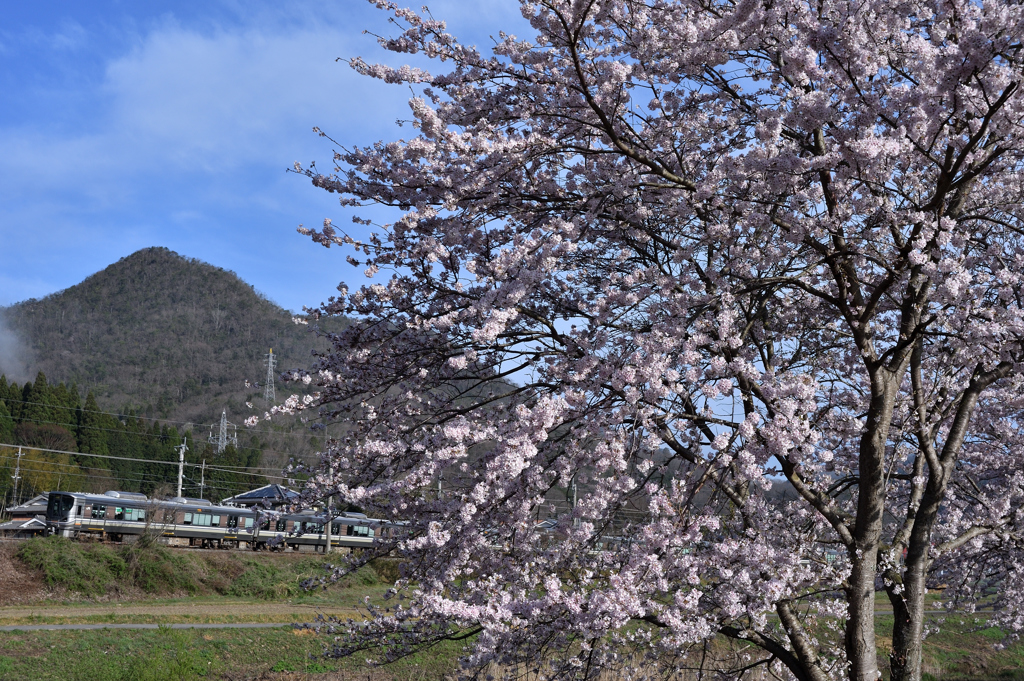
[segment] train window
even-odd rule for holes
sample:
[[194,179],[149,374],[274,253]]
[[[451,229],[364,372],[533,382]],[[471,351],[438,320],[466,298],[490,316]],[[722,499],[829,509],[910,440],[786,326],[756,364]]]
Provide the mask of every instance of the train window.
[[64,494],[50,493],[47,506],[46,517],[50,519],[56,519],[67,520],[70,513],[74,508],[75,504],[75,498],[68,494]]
[[94,505],[91,512],[92,518],[97,519],[104,519],[106,515],[106,506],[102,505]]
[[116,520],[124,520],[124,509],[120,507],[115,507],[115,516],[114,516]]
[[79,505],[76,510],[76,515],[78,516],[82,516],[83,514],[83,506]]
[[239,520],[238,516],[233,515],[229,515],[227,521],[227,528],[238,528],[238,520]]
[[341,535],[341,527],[340,523],[332,523],[331,527],[331,531],[332,535],[337,536]]
[[143,509],[125,508],[124,511],[124,515],[123,519],[127,521],[145,521],[145,512]]
[[254,523],[254,519],[250,517],[249,518],[245,518],[244,528],[252,528]]
[[266,518],[261,520],[260,527],[261,530],[265,530],[269,531],[271,523],[270,519]]
[[282,532],[286,531],[287,520],[282,518],[276,521],[276,532]]
[[188,512],[184,514],[183,524],[186,525],[191,525],[193,520],[193,514],[189,512]]
[[214,526],[218,527],[220,526],[220,522],[221,516],[219,515],[213,515],[212,518],[211,525]]

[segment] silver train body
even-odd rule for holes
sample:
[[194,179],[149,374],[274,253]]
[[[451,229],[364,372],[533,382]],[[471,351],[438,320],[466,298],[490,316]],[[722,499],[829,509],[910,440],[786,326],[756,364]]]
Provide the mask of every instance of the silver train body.
[[[178,497],[166,500],[150,499],[140,494],[113,491],[103,494],[53,492],[49,494],[46,519],[48,533],[71,538],[93,538],[117,541],[147,533],[167,538],[186,539],[193,546],[225,548],[245,544],[252,549],[287,548],[298,550],[304,545],[323,550],[327,541],[322,515],[311,512],[265,514],[257,523],[257,513],[254,509],[218,505],[206,500]],[[333,518],[331,533],[331,547],[366,548],[372,546],[376,538],[388,535],[392,529],[391,524],[354,513],[344,513]]]

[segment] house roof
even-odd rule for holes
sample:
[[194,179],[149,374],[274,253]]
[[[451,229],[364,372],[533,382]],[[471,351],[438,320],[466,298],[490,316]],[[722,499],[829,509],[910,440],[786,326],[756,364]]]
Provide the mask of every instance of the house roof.
[[0,532],[37,531],[42,531],[46,529],[46,523],[42,516],[36,516],[26,520],[22,519],[0,524]]
[[7,513],[15,514],[16,513],[23,514],[28,513],[33,515],[39,512],[40,508],[45,510],[48,502],[48,492],[45,492],[17,506],[13,506],[6,509]]
[[299,497],[298,493],[292,490],[277,484],[270,484],[265,486],[224,499],[221,503],[248,504],[252,504],[259,503],[265,500],[285,503],[290,501]]

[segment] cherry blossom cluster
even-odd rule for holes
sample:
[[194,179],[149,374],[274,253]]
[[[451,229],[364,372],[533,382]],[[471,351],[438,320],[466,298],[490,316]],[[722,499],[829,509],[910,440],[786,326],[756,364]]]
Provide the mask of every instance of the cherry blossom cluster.
[[[762,665],[798,679],[876,680],[875,591],[885,590],[894,610],[891,678],[919,679],[927,588],[944,588],[951,607],[975,607],[982,583],[996,586],[999,622],[1010,634],[1024,627],[1024,466],[1022,350],[1024,335],[1024,102],[1021,95],[1024,8],[1004,0],[860,1],[533,0],[521,2],[532,36],[500,35],[489,54],[461,44],[438,18],[378,1],[400,28],[382,47],[434,60],[434,72],[351,61],[366,76],[414,88],[411,137],[361,148],[338,148],[333,172],[298,167],[318,187],[336,194],[360,228],[348,235],[331,223],[301,231],[325,247],[342,246],[366,284],[345,286],[315,314],[351,320],[302,378],[318,390],[313,402],[286,404],[343,424],[304,493],[309,501],[331,495],[401,529],[379,539],[374,555],[400,556],[405,573],[393,591],[401,606],[374,610],[368,624],[332,625],[339,655],[385,646],[384,658],[445,639],[466,641],[466,667],[589,679],[610,668],[625,676],[697,666],[704,642],[725,636],[746,652],[726,674]],[[392,206],[397,218],[366,237],[360,205]]]

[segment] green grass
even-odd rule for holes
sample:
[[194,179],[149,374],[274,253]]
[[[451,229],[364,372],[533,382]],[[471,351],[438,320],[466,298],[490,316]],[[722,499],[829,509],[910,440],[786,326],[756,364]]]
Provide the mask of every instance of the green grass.
[[[86,598],[110,597],[135,590],[155,596],[181,595],[198,596],[223,596],[264,600],[297,599],[308,602],[318,602],[317,591],[304,591],[299,585],[308,578],[325,575],[324,557],[282,554],[258,554],[236,551],[181,551],[150,542],[121,545],[96,544],[73,541],[58,537],[30,539],[20,546],[16,555],[24,565],[39,572],[46,584]],[[375,592],[387,589],[377,572],[393,573],[396,569],[391,564],[382,564],[379,569],[365,568],[343,580],[343,587],[366,587]]]
[[[26,541],[17,552],[21,561],[38,570],[49,585],[88,597],[144,594],[146,604],[224,604],[259,601],[340,609],[356,608],[366,596],[379,597],[399,574],[397,561],[377,561],[328,589],[301,590],[301,581],[324,574],[324,556],[214,551],[178,551],[154,544],[120,546],[80,543],[51,538]],[[117,630],[70,632],[14,632],[0,635],[0,680],[37,679],[242,679],[275,673],[315,675],[337,671],[360,670],[359,679],[370,673],[363,658],[338,661],[321,656],[330,639],[288,628],[249,630]],[[1024,643],[1009,641],[982,617],[930,617],[930,628],[939,628],[925,642],[924,673],[931,681],[1024,681]],[[58,613],[4,620],[3,624],[88,623],[192,623],[253,621],[273,623],[288,618],[288,613],[230,614],[230,607],[214,614],[126,615],[115,612],[76,615],[73,603]],[[459,644],[441,645],[371,674],[374,681],[442,678],[454,670],[460,650]],[[877,622],[880,663],[886,677],[893,616],[880,611]],[[294,620],[309,620],[313,613],[296,613]]]
[[[1024,642],[1008,639],[1002,630],[988,625],[986,617],[982,616],[930,616],[928,626],[932,631],[924,642],[923,669],[925,677],[937,681],[1024,681]],[[891,615],[878,616],[876,622],[879,650],[879,662],[883,670],[883,679],[888,679],[888,647],[891,643],[892,623]]]
[[[458,644],[441,645],[380,670],[371,670],[361,655],[345,660],[324,659],[321,654],[328,639],[288,627],[253,630],[115,630],[60,632],[11,632],[0,636],[0,681],[111,679],[115,681],[167,681],[197,679],[255,679],[274,672],[304,674],[304,679],[316,679],[319,674],[345,672],[344,678],[372,678],[376,681],[413,681],[444,678],[454,672],[461,649]],[[949,618],[926,642],[926,678],[936,681],[1024,681],[1024,644],[1014,642],[999,650],[992,644],[1004,641],[1000,631],[985,626],[984,620]],[[879,621],[880,634],[886,623]]]
[[[13,632],[0,636],[0,681],[47,680],[94,681],[99,679],[117,681],[180,681],[196,679],[231,679],[256,678],[271,672],[297,672],[313,675],[341,671],[356,678],[366,678],[370,671],[363,659],[331,660],[322,657],[323,639],[288,628],[245,630],[111,630],[72,632]],[[372,675],[374,681],[442,679],[456,669],[459,646],[448,645],[411,657]]]
[[[457,643],[441,645],[375,672],[365,665],[365,654],[344,660],[325,659],[321,654],[329,639],[289,627],[251,630],[120,630],[36,632],[11,632],[0,635],[0,681],[17,681],[32,679],[98,679],[129,680],[230,679],[257,678],[274,672],[304,674],[303,679],[341,671],[355,678],[372,678],[376,681],[441,679],[455,671],[461,649]],[[925,641],[925,672],[932,681],[1024,681],[1024,643],[1006,641],[1000,630],[986,626],[984,619],[951,617],[931,624],[940,628]],[[878,627],[880,661],[884,661],[890,621],[881,616]]]

